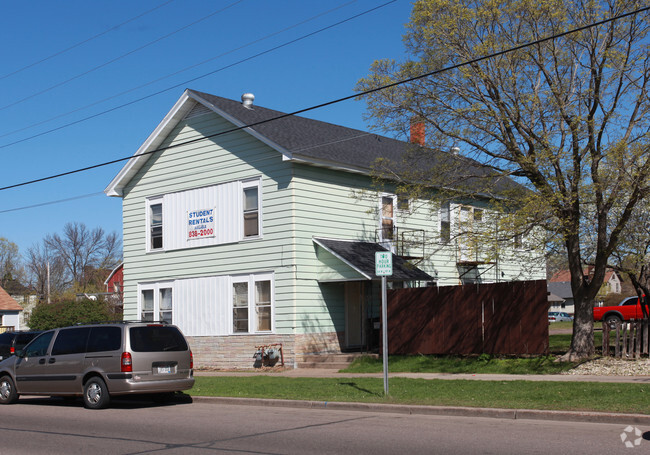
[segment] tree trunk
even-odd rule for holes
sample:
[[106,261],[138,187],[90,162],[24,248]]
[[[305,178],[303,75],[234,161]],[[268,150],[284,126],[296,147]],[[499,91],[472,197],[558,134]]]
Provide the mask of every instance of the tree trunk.
[[[578,235],[574,233],[567,236],[566,243],[568,255],[569,269],[571,273],[571,285],[575,306],[573,326],[573,332],[571,344],[569,351],[560,358],[561,361],[575,361],[592,357],[595,352],[594,342],[593,317],[593,298],[597,291],[593,291],[593,282],[590,286],[589,279],[585,277],[580,252],[580,239]],[[576,228],[575,232],[579,232]]]
[[594,337],[593,306],[592,301],[582,298],[574,300],[575,308],[573,327],[573,334],[571,344],[569,351],[560,358],[561,361],[576,361],[591,357],[595,354]]

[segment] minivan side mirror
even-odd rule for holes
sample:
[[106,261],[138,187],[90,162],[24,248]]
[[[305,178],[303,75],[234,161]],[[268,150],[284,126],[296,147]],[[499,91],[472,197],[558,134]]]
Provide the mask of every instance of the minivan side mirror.
[[18,358],[24,358],[24,350],[22,349],[20,349],[16,351],[15,354]]

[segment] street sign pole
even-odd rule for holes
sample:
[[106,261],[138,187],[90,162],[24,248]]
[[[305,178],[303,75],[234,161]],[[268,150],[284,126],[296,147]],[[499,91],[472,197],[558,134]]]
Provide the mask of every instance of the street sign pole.
[[383,363],[383,373],[384,393],[387,397],[389,393],[388,372],[388,347],[387,324],[387,277],[382,275],[382,345],[383,349],[382,353]]
[[387,319],[387,276],[393,275],[392,252],[384,251],[386,252],[375,252],[375,274],[382,277],[382,331],[382,348],[383,366],[384,388],[384,392],[386,396],[389,394],[388,373],[388,341],[387,328],[388,324]]

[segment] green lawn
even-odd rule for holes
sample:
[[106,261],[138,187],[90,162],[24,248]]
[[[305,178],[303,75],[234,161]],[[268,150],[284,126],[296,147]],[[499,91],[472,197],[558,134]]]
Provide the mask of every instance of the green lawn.
[[389,379],[390,397],[383,397],[383,378],[292,378],[272,376],[209,377],[199,376],[190,394],[196,396],[208,396],[351,402],[401,404],[526,409],[567,410],[650,414],[650,385],[646,384],[552,382],[510,381],[435,380],[396,378]]
[[[554,334],[549,336],[549,356],[543,356],[528,358],[495,357],[486,355],[461,357],[457,356],[389,356],[389,372],[411,372],[493,374],[555,374],[572,369],[576,364],[567,362],[556,362],[556,358],[569,350],[571,339],[571,334]],[[352,373],[378,373],[383,371],[382,360],[368,356],[357,360],[348,368],[342,371]],[[596,331],[594,337],[596,352],[599,353],[602,345],[602,331]],[[559,322],[551,324],[551,328],[570,329],[572,322]]]
[[[555,357],[513,358],[496,358],[484,355],[476,357],[437,356],[389,356],[389,372],[440,373],[465,373],[478,374],[482,373],[503,374],[555,374],[569,370],[574,367],[573,363],[555,361]],[[356,360],[348,368],[341,371],[349,373],[379,373],[383,371],[382,359],[365,356]]]
[[[383,379],[366,377],[344,378],[289,378],[280,376],[251,374],[234,377],[197,377],[195,386],[189,393],[195,396],[209,396],[376,403],[523,409],[564,410],[650,414],[650,384],[622,383],[502,381],[462,380],[435,380],[390,378],[390,397],[383,397]],[[426,356],[390,356],[388,369],[392,372],[421,372],[523,374],[556,374],[572,368],[574,364],[555,362],[555,355],[530,358],[498,358],[483,355],[476,357]],[[367,356],[359,359],[344,372],[359,373],[382,373],[382,360]],[[554,334],[549,337],[550,353],[561,354],[569,349],[571,334]],[[602,332],[596,332],[595,342],[597,350],[602,345]]]
[[561,322],[557,322],[549,323],[549,331],[551,331],[555,329],[572,329],[573,325],[573,321],[563,321]]

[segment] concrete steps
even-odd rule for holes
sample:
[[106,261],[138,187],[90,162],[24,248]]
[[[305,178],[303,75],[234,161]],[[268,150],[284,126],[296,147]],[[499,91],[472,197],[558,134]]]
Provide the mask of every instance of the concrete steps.
[[335,369],[339,370],[347,367],[356,359],[362,356],[373,355],[377,354],[359,353],[323,353],[321,354],[302,354],[296,356],[296,367],[300,369],[302,368],[321,369]]

